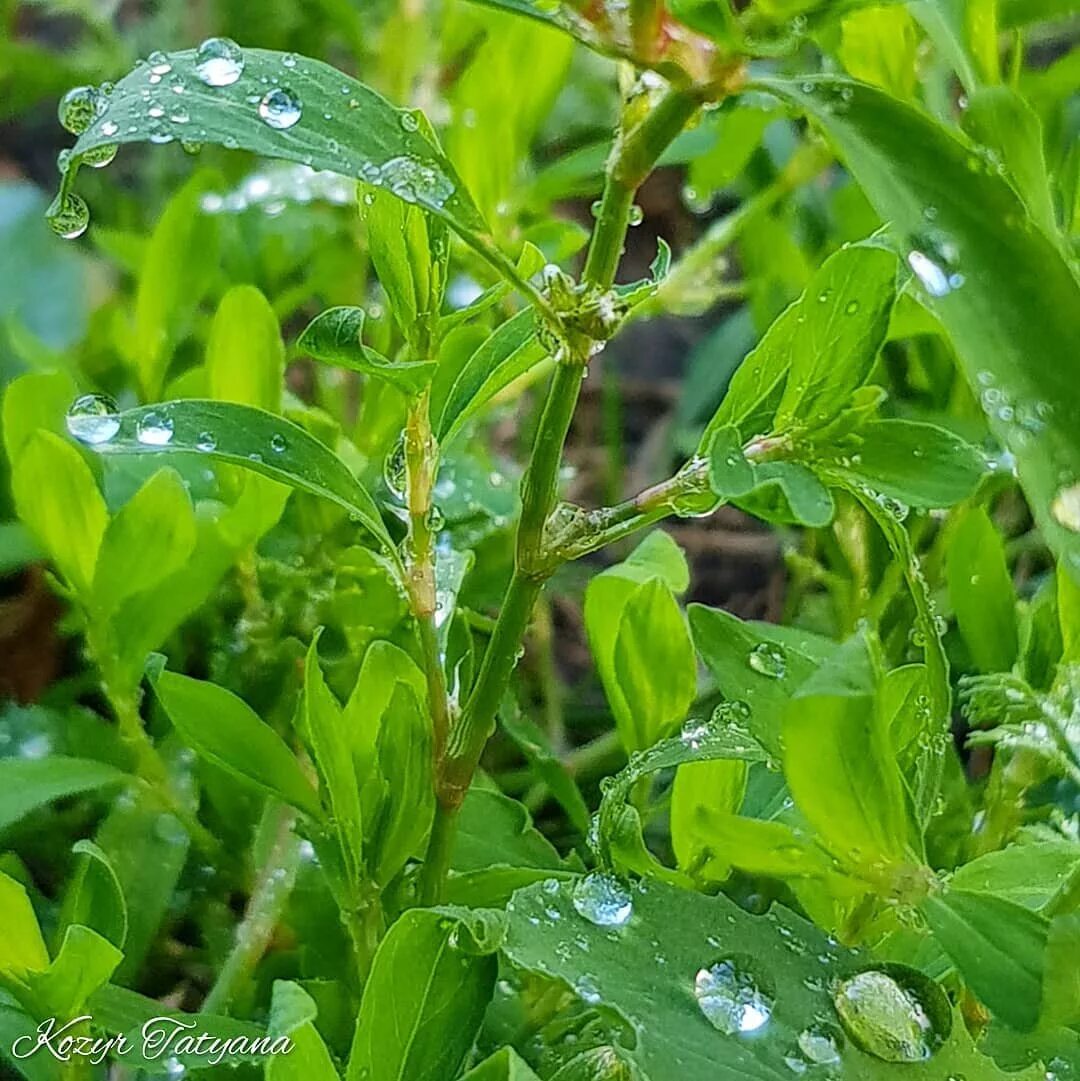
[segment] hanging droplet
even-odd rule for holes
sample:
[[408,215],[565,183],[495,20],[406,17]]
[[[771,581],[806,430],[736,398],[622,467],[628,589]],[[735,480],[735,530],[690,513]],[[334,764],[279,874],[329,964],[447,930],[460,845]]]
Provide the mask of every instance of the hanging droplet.
[[751,973],[748,959],[731,957],[721,960],[698,971],[694,984],[694,994],[702,1013],[713,1027],[728,1035],[748,1035],[759,1031],[767,1025],[773,1013],[773,1000],[762,989]]
[[619,879],[610,873],[596,871],[588,874],[576,882],[573,891],[572,900],[575,910],[588,921],[596,925],[617,927],[625,924],[632,914],[632,900],[629,891]]
[[399,501],[404,497],[407,480],[407,468],[404,439],[402,436],[398,441],[394,448],[384,461],[383,478],[386,485],[392,496]]
[[84,234],[89,224],[89,210],[84,200],[75,193],[67,193],[57,208],[51,208],[47,214],[48,222],[54,233],[64,239],[76,239]]
[[769,642],[761,642],[752,648],[748,655],[747,660],[749,667],[759,674],[772,679],[782,679],[786,673],[786,659],[781,647]]
[[599,218],[602,208],[602,200],[596,199],[591,203],[590,208],[591,215],[595,218]]
[[841,982],[833,993],[834,1003],[846,1033],[862,1050],[886,1062],[916,1062],[928,1059],[947,1037],[951,1024],[951,1012],[943,991],[932,979],[906,966],[890,964],[881,968],[863,971]]
[[91,445],[95,445],[107,442],[115,436],[120,427],[117,403],[109,396],[97,394],[86,394],[76,399],[66,413],[66,426],[69,433],[81,442]]
[[278,130],[290,129],[300,120],[302,113],[302,105],[298,98],[289,90],[282,88],[274,88],[265,94],[259,103],[258,114],[267,125]]
[[106,111],[108,104],[104,96],[97,87],[89,86],[80,86],[71,89],[61,98],[58,108],[58,118],[61,125],[68,131],[76,135],[81,135]]
[[82,161],[94,168],[102,168],[110,164],[115,159],[118,149],[117,144],[105,144],[83,152]]
[[198,48],[195,58],[195,72],[204,84],[214,87],[223,87],[235,83],[240,77],[244,69],[245,63],[243,52],[235,42],[228,38],[215,37],[205,40]]
[[644,213],[641,207],[633,203],[629,209],[627,218],[629,227],[635,227],[641,224],[644,219]]
[[174,428],[173,421],[168,415],[158,411],[153,410],[144,414],[138,421],[136,427],[136,437],[140,443],[151,446],[163,446],[168,444],[172,439]]

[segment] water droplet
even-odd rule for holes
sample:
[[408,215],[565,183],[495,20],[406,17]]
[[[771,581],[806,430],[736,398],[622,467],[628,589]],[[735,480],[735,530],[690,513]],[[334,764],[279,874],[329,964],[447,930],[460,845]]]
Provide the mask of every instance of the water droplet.
[[84,443],[95,445],[106,442],[113,438],[120,427],[117,404],[111,397],[97,394],[87,394],[76,399],[69,408],[66,417],[66,426],[69,433],[75,438]]
[[89,224],[89,210],[84,200],[77,194],[67,193],[58,207],[49,211],[47,215],[48,222],[54,233],[64,239],[76,239],[84,234]]
[[628,226],[635,227],[640,225],[644,219],[644,213],[641,207],[634,203],[629,209],[628,214]]
[[577,881],[574,887],[572,899],[574,907],[579,914],[597,926],[623,926],[632,914],[632,901],[629,891],[618,878],[606,872],[592,872]]
[[281,453],[285,451],[287,447],[287,442],[284,436],[279,433],[275,433],[271,438],[270,442],[271,448],[275,453]]
[[383,478],[387,487],[394,498],[400,501],[404,497],[407,480],[407,468],[404,438],[400,438],[394,448],[384,461]]
[[266,93],[261,100],[258,107],[259,115],[268,126],[280,130],[291,128],[301,119],[302,107],[300,100],[289,90],[282,88],[275,88]]
[[168,58],[163,52],[156,50],[150,54],[147,61],[151,74],[155,75],[160,77],[172,71],[172,65]]
[[98,88],[90,86],[80,86],[71,89],[62,98],[58,107],[58,118],[61,125],[68,131],[76,135],[81,135],[106,111],[108,104],[104,96]]
[[172,439],[174,427],[172,419],[167,415],[154,409],[143,414],[139,419],[136,426],[136,437],[141,444],[152,446],[163,446],[168,444]]
[[901,965],[888,965],[881,968],[863,971],[841,982],[833,993],[834,1002],[846,1033],[862,1050],[886,1062],[913,1062],[927,1060],[947,1036],[951,1023],[949,1006],[939,986],[923,974]]
[[81,159],[92,168],[102,168],[110,164],[115,159],[118,149],[117,144],[105,144],[84,152]]
[[713,1027],[728,1035],[749,1034],[759,1031],[770,1021],[773,1008],[772,998],[764,992],[750,973],[745,959],[726,958],[698,971],[694,984],[694,994],[702,1013]]
[[400,118],[400,123],[403,130],[410,133],[418,131],[419,127],[419,121],[417,117],[414,113],[407,111],[402,111]]
[[455,191],[454,183],[435,166],[409,156],[400,156],[388,160],[377,171],[377,175],[372,177],[371,182],[384,185],[399,198],[405,201],[442,207]]
[[286,53],[282,59],[282,65],[287,68],[295,68],[297,61],[297,56],[293,53]]
[[761,642],[752,648],[748,655],[747,660],[749,667],[756,672],[771,679],[782,679],[786,673],[786,659],[781,647],[769,642]]
[[213,87],[224,87],[234,83],[241,77],[245,64],[243,53],[239,46],[232,39],[216,37],[205,40],[198,48],[195,58],[195,71],[202,82]]
[[797,1042],[801,1053],[809,1062],[819,1065],[833,1065],[841,1062],[841,1050],[843,1046],[843,1037],[836,1029],[824,1024],[816,1024],[804,1030],[799,1034]]
[[845,308],[845,313],[850,316],[855,314],[859,311],[860,307],[859,301],[855,300],[851,300]]
[[1074,483],[1059,490],[1052,501],[1051,508],[1052,515],[1057,522],[1064,527],[1074,532],[1080,532],[1080,483]]
[[205,452],[210,452],[216,449],[217,441],[213,433],[209,431],[204,431],[199,433],[196,440],[196,446],[198,450]]

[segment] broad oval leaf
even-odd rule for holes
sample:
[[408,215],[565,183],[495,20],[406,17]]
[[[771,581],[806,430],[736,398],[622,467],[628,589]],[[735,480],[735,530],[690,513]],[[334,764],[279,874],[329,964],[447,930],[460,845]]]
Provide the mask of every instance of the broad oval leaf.
[[1080,284],[1055,241],[1038,227],[1011,186],[979,157],[975,147],[915,109],[871,87],[835,77],[820,77],[796,82],[765,80],[758,84],[807,112],[826,132],[881,218],[888,222],[921,286],[921,298],[946,330],[974,393],[980,397],[994,433],[1016,458],[1019,476],[1043,535],[1075,576],[1080,576],[1080,446],[1073,421],[1080,408],[1080,372],[1074,347],[1080,328]]
[[200,399],[184,399],[165,404],[139,407],[115,415],[120,427],[110,440],[92,445],[92,449],[103,454],[195,454],[241,466],[304,491],[327,498],[345,509],[392,552],[394,548],[372,497],[343,462],[326,445],[294,423],[251,406]]

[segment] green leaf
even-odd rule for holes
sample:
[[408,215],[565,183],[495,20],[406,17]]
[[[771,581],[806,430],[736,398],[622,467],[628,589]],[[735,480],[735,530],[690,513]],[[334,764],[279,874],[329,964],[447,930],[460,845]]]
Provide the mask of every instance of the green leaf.
[[987,853],[959,867],[950,880],[952,888],[970,893],[986,893],[1035,910],[1042,907],[1080,863],[1080,845],[1064,841],[1048,841],[1028,844],[1014,843],[1003,849]]
[[266,1081],[338,1081],[338,1074],[331,1055],[314,1023],[317,1012],[314,1000],[296,982],[277,980],[273,984],[268,1032],[273,1037],[286,1036],[291,1040],[292,1047],[288,1054],[268,1055],[265,1070]]
[[345,463],[320,441],[296,424],[256,408],[239,404],[193,399],[131,409],[117,415],[121,427],[111,440],[93,445],[92,449],[103,454],[129,454],[194,455],[238,465],[301,490],[327,498],[350,513],[389,549],[393,547],[374,501]]
[[917,56],[919,37],[911,15],[903,5],[879,5],[875,4],[844,15],[841,25],[841,42],[838,54],[847,72],[855,78],[880,87],[899,99],[910,99],[913,95],[918,71]]
[[795,691],[786,708],[783,723],[783,772],[799,810],[843,866],[868,871],[881,862],[901,863],[908,859],[909,835],[903,785],[883,719],[875,699],[876,683],[866,642],[858,636],[843,644],[831,659]]
[[787,702],[795,691],[835,650],[835,644],[815,634],[773,624],[743,621],[723,610],[692,604],[687,611],[695,647],[716,679],[718,688],[728,700],[745,702],[749,709],[747,724],[753,734],[771,754],[779,755],[781,721]]
[[72,445],[54,434],[42,430],[30,437],[13,465],[12,486],[16,508],[20,517],[42,545],[57,568],[74,590],[85,596],[90,593],[98,553],[108,520],[106,506],[87,464]]
[[22,977],[25,973],[43,970],[49,963],[48,955],[33,908],[24,886],[5,874],[0,873],[0,914],[6,933],[0,941],[0,976]]
[[1043,146],[1043,131],[1038,116],[1029,104],[1014,90],[1005,86],[983,87],[970,96],[962,118],[964,130],[979,144],[995,154],[1003,166],[1012,185],[1024,203],[1032,219],[1051,237],[1055,236],[1057,228],[1053,199]]
[[50,756],[40,759],[0,758],[0,830],[5,829],[32,811],[55,800],[109,786],[118,785],[132,779],[128,775],[107,764],[91,760],[59,756]]
[[[447,221],[469,243],[488,256],[485,225],[449,161],[432,145],[411,113],[396,108],[373,90],[321,61],[266,50],[242,49],[243,69],[238,79],[227,86],[208,85],[199,75],[196,49],[167,54],[171,69],[168,79],[156,83],[149,65],[141,65],[116,83],[106,110],[75,143],[75,159],[102,145],[184,138],[196,130],[202,142],[249,150],[264,157],[284,159],[364,180]],[[167,108],[165,117],[153,118],[143,94],[164,100],[172,85],[183,85],[187,123],[176,124]],[[278,119],[275,126],[259,115],[273,110]]]
[[950,600],[961,632],[977,669],[983,672],[1008,672],[1019,653],[1015,594],[1001,537],[983,508],[972,508],[964,516],[951,536],[946,558],[946,575]]
[[221,299],[211,324],[206,347],[205,363],[209,396],[216,400],[249,405],[274,413],[280,412],[285,363],[285,353],[277,317],[263,293],[252,285],[241,284],[231,287]]
[[93,585],[95,603],[99,611],[106,613],[114,611],[129,597],[151,590],[169,576],[182,568],[191,556],[196,542],[196,522],[190,498],[180,475],[170,468],[155,472],[107,525],[97,557]]
[[707,762],[690,762],[679,767],[672,787],[670,825],[673,849],[680,869],[691,871],[709,861],[717,851],[711,825],[715,819],[738,811],[745,793],[747,768],[745,762],[737,760],[716,760]]
[[951,889],[942,895],[928,898],[920,907],[934,935],[948,954],[971,989],[987,1007],[1011,1027],[1020,1031],[1030,1031],[1038,1023],[1042,994],[1044,956],[1049,926],[1047,920],[1028,909],[996,896]]
[[944,58],[955,70],[966,91],[971,94],[983,83],[995,83],[999,81],[999,53],[996,23],[996,0],[918,0],[910,4],[910,10],[923,26]]
[[78,857],[74,873],[70,881],[61,911],[60,926],[65,930],[74,924],[91,928],[119,949],[123,949],[127,934],[128,920],[126,905],[119,880],[106,854],[95,843],[84,839],[74,845],[72,851]]
[[336,307],[324,311],[311,322],[297,341],[297,347],[307,352],[318,360],[387,381],[409,395],[416,395],[430,379],[436,367],[432,360],[394,362],[362,343],[362,332],[366,314],[364,309],[357,307]]
[[512,1047],[504,1047],[465,1074],[462,1081],[539,1081],[537,1076]]
[[89,927],[73,925],[67,928],[57,955],[45,970],[29,974],[26,980],[30,995],[41,1005],[42,1015],[69,1018],[76,1016],[83,1008],[88,998],[106,982],[116,969],[123,957],[122,951]]
[[[868,87],[827,76],[794,83],[767,82],[767,88],[806,111],[825,130],[879,215],[888,222],[920,280],[922,300],[944,326],[974,392],[982,397],[993,432],[1015,456],[1021,482],[1044,537],[1075,575],[1080,564],[1080,448],[1070,419],[1080,411],[1080,381],[1074,361],[1080,309],[1080,285],[1056,244],[1037,228],[1026,228],[1027,212],[1010,186],[995,170],[985,170],[971,147],[920,112]],[[931,206],[933,221],[929,229],[926,213]]]
[[13,465],[30,437],[41,427],[61,436],[66,433],[65,418],[68,409],[78,393],[75,382],[67,372],[28,372],[12,380],[4,392],[2,424],[4,447],[8,462]]
[[236,695],[211,683],[167,671],[159,675],[154,686],[163,707],[185,742],[209,761],[241,779],[318,819],[323,817],[318,797],[292,752],[276,732]]
[[1041,1027],[1075,1026],[1080,1019],[1080,913],[1073,912],[1052,918],[1047,935],[1043,977],[1043,996],[1040,1023]]
[[856,454],[842,460],[842,468],[874,489],[907,505],[920,508],[937,508],[951,506],[972,494],[988,468],[987,459],[978,449],[947,430],[928,423],[890,419],[868,422],[859,429],[860,442]]
[[[883,1081],[908,1077],[912,1081],[938,1081],[953,1076],[1002,1081],[1007,1077],[976,1051],[958,1015],[940,1045],[927,1060],[892,1064],[864,1051],[839,1028],[832,991],[867,965],[867,959],[837,945],[811,925],[775,903],[767,916],[753,916],[722,894],[714,897],[646,880],[629,890],[633,910],[622,926],[598,926],[579,913],[570,883],[552,889],[539,884],[517,893],[508,909],[508,933],[503,952],[514,965],[565,982],[590,1004],[613,1014],[630,1029],[622,1040],[630,1059],[650,1081],[787,1081],[803,1066],[808,1077],[818,1068],[841,1081]],[[900,966],[919,994],[938,1032],[949,1025],[948,1005],[941,990]],[[799,1046],[824,1048],[809,1039],[816,1033],[833,1039],[838,1060],[825,1067],[813,1065]],[[725,999],[722,962],[741,980]]]
[[724,499],[746,495],[754,489],[757,483],[754,467],[745,458],[738,430],[731,425],[716,429],[709,450],[709,484],[715,494]]
[[824,426],[846,405],[853,392],[863,384],[885,339],[895,292],[896,260],[890,253],[875,247],[844,247],[828,259],[815,274],[800,297],[774,321],[757,347],[747,356],[734,375],[726,396],[703,434],[701,446],[706,449],[716,430],[729,425],[736,427],[745,441],[761,433],[806,427],[812,430]]
[[448,443],[471,419],[501,391],[543,359],[547,351],[538,338],[535,313],[528,309],[520,312],[499,326],[458,365],[440,364],[432,388],[431,410],[436,433],[441,442]]
[[370,975],[365,986],[347,1071],[347,1081],[452,1081],[458,1075],[473,1044],[494,988],[497,966],[495,957],[472,954],[454,946],[455,921],[432,910],[409,909],[395,922],[379,946]]
[[329,802],[331,813],[350,875],[354,876],[363,864],[363,816],[352,752],[343,718],[343,710],[327,685],[319,662],[318,647],[319,632],[313,638],[306,655],[302,706],[303,732]]
[[430,829],[434,806],[434,792],[430,722],[425,705],[407,683],[398,681],[380,723],[377,750],[380,772],[388,785],[388,797],[384,802],[379,823],[374,879],[380,885],[387,885],[420,849]]
[[813,528],[822,528],[830,523],[835,512],[833,497],[826,486],[808,466],[796,461],[773,461],[753,465],[755,486],[751,493],[733,500],[741,509],[772,522],[799,524]]

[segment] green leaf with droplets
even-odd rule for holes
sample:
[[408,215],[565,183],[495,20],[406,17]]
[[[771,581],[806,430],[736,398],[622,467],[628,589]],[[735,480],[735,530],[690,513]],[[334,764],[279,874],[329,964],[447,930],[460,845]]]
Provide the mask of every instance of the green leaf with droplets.
[[[838,1081],[938,1081],[951,1076],[993,1081],[1032,1081],[1041,1071],[1006,1075],[976,1051],[958,1014],[940,1046],[924,1061],[889,1063],[859,1048],[838,1017],[831,989],[867,966],[867,958],[838,946],[807,922],[776,904],[766,916],[753,916],[723,895],[712,897],[646,880],[629,890],[633,910],[621,926],[598,926],[576,911],[572,884],[538,884],[516,893],[508,909],[508,931],[502,952],[518,967],[563,981],[594,1007],[602,1007],[630,1029],[621,1042],[630,1058],[651,1081],[789,1081],[798,1074],[827,1076]],[[723,980],[710,979],[709,970],[728,960],[744,994],[734,1001],[725,1001]],[[944,994],[930,986],[927,996],[939,1010],[929,1011],[941,1029],[948,1026]],[[835,1059],[829,1064],[814,1064],[808,1052]],[[912,973],[913,986],[920,986],[918,974]]]
[[1031,220],[1017,193],[962,136],[945,129],[927,115],[871,87],[835,77],[818,77],[794,82],[763,80],[757,84],[805,111],[828,136],[881,218],[886,221],[919,280],[919,297],[946,330],[974,393],[982,398],[994,434],[1015,456],[1020,480],[1044,537],[1074,575],[1080,577],[1080,446],[1073,421],[1080,411],[1080,367],[1074,345],[1080,333],[1080,283],[1061,253],[1060,245]]
[[347,511],[389,549],[394,550],[373,498],[339,457],[332,450],[298,425],[262,410],[239,404],[187,398],[161,405],[139,407],[117,414],[121,427],[112,439],[91,446],[100,454],[200,455],[206,458],[236,464],[309,493],[327,498]]

